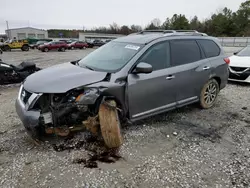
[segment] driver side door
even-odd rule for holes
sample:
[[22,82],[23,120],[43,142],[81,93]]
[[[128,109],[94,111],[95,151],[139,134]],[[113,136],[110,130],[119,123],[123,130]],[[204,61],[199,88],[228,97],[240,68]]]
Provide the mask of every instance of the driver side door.
[[168,69],[170,65],[170,46],[168,41],[164,41],[155,44],[150,47],[139,59],[136,64],[142,62],[150,64],[153,68],[152,72],[148,74],[142,73],[137,74],[132,71],[128,76],[128,98],[130,118],[133,120],[141,119],[162,112],[166,111],[168,109],[172,109],[176,107],[176,94],[174,88],[175,87],[173,78],[171,80],[171,69]]

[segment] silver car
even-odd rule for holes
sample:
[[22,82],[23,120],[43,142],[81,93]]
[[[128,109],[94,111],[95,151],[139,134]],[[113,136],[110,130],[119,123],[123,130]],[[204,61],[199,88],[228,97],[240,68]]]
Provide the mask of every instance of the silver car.
[[217,40],[211,37],[187,33],[168,33],[160,32],[142,32],[124,37],[111,41],[80,60],[54,66],[40,71],[28,77],[21,86],[16,105],[16,110],[25,127],[32,137],[40,139],[45,133],[66,136],[72,131],[79,130],[85,128],[96,134],[100,130],[105,142],[108,147],[119,147],[122,143],[120,123],[127,121],[133,122],[142,119],[193,103],[199,102],[202,108],[209,108],[213,106],[220,90],[226,86],[229,74],[228,69],[229,59],[225,57],[223,50]]

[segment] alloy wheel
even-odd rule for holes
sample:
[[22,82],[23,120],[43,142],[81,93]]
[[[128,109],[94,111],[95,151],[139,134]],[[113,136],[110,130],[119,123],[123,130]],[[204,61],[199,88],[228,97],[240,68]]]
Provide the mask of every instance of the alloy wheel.
[[217,88],[216,86],[212,81],[207,87],[205,92],[204,95],[205,102],[209,105],[213,103],[215,100],[217,96]]

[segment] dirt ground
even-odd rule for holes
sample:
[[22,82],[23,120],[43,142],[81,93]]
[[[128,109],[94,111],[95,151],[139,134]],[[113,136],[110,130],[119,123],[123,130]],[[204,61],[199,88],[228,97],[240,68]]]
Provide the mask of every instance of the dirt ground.
[[[196,105],[192,105],[145,120],[133,125],[127,125],[123,127],[124,143],[119,152],[120,157],[102,153],[105,151],[102,140],[92,138],[88,133],[79,133],[70,139],[56,141],[56,138],[37,146],[27,135],[21,122],[16,114],[14,104],[18,93],[19,85],[0,87],[0,187],[7,188],[11,187],[34,188],[40,187],[45,188],[75,187],[79,188],[88,187],[122,187],[186,187],[214,187],[218,188],[233,187],[250,187],[250,85],[244,84],[229,83],[225,89],[220,92],[216,105],[212,109],[202,110]],[[6,62],[17,64],[24,60],[33,61],[43,68],[51,65],[78,59],[89,53],[92,49],[61,52],[54,52],[44,53],[34,50],[27,52],[16,51],[4,53],[1,58]],[[231,54],[236,49],[226,48],[227,53]]]

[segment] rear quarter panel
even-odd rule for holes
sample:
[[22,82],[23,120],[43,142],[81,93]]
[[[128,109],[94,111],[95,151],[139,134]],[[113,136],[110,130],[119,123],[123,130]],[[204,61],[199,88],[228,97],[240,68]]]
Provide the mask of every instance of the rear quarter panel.
[[210,58],[211,65],[212,69],[211,70],[212,72],[211,77],[214,77],[219,78],[220,82],[219,85],[220,83],[220,89],[223,89],[226,85],[228,81],[229,72],[228,68],[228,64],[225,63],[224,58],[227,56],[222,55],[221,56]]

